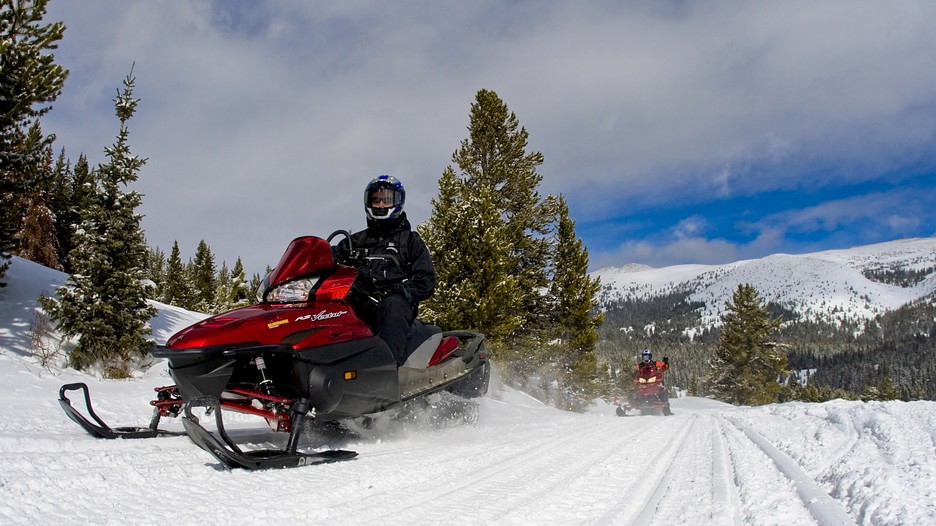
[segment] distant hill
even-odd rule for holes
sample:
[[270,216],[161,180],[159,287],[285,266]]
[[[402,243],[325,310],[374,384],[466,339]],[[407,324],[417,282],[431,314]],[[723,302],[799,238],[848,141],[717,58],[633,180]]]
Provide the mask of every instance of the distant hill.
[[801,321],[823,322],[837,325],[843,322],[860,323],[936,293],[936,237],[907,239],[871,245],[799,255],[776,254],[759,259],[740,261],[722,265],[682,265],[660,268],[632,265],[595,271],[591,274],[601,279],[600,304],[607,310],[623,304],[633,305],[667,296],[693,305],[698,314],[698,329],[717,327],[727,301],[740,284],[747,283],[755,287],[764,300],[782,309],[787,320],[792,316]]

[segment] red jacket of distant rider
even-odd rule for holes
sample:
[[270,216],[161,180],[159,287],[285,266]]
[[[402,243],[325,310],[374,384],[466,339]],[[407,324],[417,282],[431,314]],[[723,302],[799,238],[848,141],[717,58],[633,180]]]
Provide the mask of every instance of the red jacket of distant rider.
[[[670,367],[666,362],[656,361],[651,364],[656,368],[657,372],[661,373],[666,371]],[[633,375],[635,378],[640,375],[640,371],[641,367],[645,363],[640,363],[635,366],[633,373]]]

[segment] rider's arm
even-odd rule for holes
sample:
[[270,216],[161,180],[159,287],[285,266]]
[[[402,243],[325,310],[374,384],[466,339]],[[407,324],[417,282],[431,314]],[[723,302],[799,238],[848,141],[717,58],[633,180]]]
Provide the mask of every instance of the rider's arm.
[[333,258],[336,263],[343,264],[351,253],[348,247],[348,243],[347,239],[342,239],[338,244],[331,247],[332,253]]
[[422,239],[421,239],[415,231],[410,234],[409,247],[408,246],[412,272],[408,279],[403,284],[407,294],[412,301],[423,301],[432,296],[436,285],[436,275],[429,251]]

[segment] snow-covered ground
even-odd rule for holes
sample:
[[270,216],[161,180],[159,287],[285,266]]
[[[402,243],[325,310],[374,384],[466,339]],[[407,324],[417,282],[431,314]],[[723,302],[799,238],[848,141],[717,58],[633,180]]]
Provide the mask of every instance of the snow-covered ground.
[[863,271],[880,269],[920,271],[936,267],[936,237],[899,240],[847,249],[797,255],[777,254],[758,259],[741,261],[723,265],[683,265],[660,268],[630,266],[594,271],[592,275],[600,278],[607,298],[646,298],[678,290],[691,292],[689,301],[703,302],[702,326],[717,325],[728,300],[740,284],[752,284],[764,300],[781,304],[809,319],[840,320],[866,320],[936,292],[936,277],[931,276],[909,287],[876,282],[863,275]]
[[[80,381],[88,383],[97,413],[112,425],[146,425],[153,388],[172,382],[161,362],[132,380],[103,380],[68,369],[41,366],[28,352],[29,296],[55,275],[34,276],[35,268],[16,259],[0,309],[0,524],[276,524],[282,520],[294,524],[638,524],[643,525],[722,524],[936,524],[936,402],[921,402],[786,404],[743,409],[693,397],[673,400],[674,417],[616,417],[612,407],[598,402],[588,414],[557,411],[494,380],[489,395],[480,400],[480,415],[475,425],[440,428],[418,418],[401,421],[381,417],[375,427],[357,434],[311,433],[303,438],[302,449],[346,448],[360,453],[355,459],[333,464],[257,472],[229,471],[185,437],[109,441],[94,439],[65,417],[57,401],[60,385]],[[263,422],[245,415],[229,415],[231,435],[246,448],[281,444],[286,437],[270,433]],[[160,318],[163,332],[181,327],[187,314],[175,311]],[[165,419],[163,428],[182,431],[181,422]]]

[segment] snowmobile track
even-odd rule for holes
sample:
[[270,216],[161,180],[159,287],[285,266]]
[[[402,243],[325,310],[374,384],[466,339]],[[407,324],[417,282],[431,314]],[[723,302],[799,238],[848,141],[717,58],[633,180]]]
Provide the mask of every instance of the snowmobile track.
[[[471,515],[479,523],[497,523],[518,507],[535,505],[544,509],[556,493],[576,491],[586,495],[613,490],[602,483],[601,488],[580,479],[580,473],[593,471],[613,455],[621,440],[635,439],[640,433],[640,429],[624,429],[593,424],[574,428],[557,438],[554,434],[550,441],[537,444],[515,441],[489,445],[483,452],[488,458],[480,457],[470,473],[461,472],[452,478],[440,479],[431,494],[410,492],[403,487],[393,505],[387,509],[387,495],[370,497],[371,506],[358,506],[355,519],[364,519],[361,523],[373,523],[388,520],[419,524],[445,522],[445,517],[464,512]],[[484,493],[493,497],[485,500],[464,499],[464,495],[477,492],[477,488],[484,488]],[[511,499],[493,498],[500,495],[511,495]],[[453,452],[453,459],[459,456],[459,452]],[[360,462],[369,460],[365,454]],[[563,462],[555,462],[558,456]]]
[[[686,447],[686,439],[696,424],[696,418],[694,414],[676,435],[677,439],[666,445],[657,458],[666,467],[653,474],[653,483],[649,484],[647,480],[637,479],[627,494],[639,492],[641,486],[653,487],[651,495],[646,499],[645,504],[636,517],[628,521],[633,524],[647,524],[651,522],[656,510],[659,506],[667,492],[670,482],[674,475],[673,464],[676,458]],[[597,524],[621,524],[621,514],[627,513],[623,505],[616,505],[597,521]]]
[[725,419],[738,429],[765,454],[770,458],[779,470],[793,483],[800,498],[818,524],[825,526],[840,525],[856,525],[855,521],[847,513],[845,509],[824,490],[788,456],[779,450],[763,437],[747,425],[731,417]]

